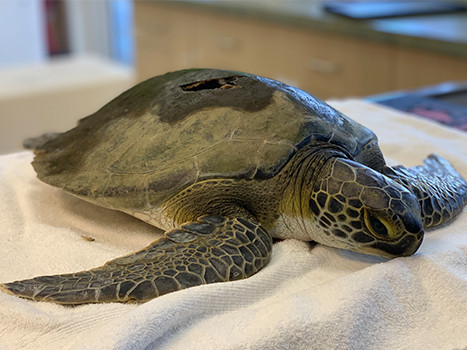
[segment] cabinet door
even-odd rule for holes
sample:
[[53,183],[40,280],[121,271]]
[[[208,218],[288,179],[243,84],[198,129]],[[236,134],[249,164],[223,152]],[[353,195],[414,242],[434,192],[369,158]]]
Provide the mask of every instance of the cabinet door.
[[399,48],[397,56],[396,89],[410,89],[439,83],[447,81],[454,81],[467,80],[467,58],[463,57],[450,56],[433,52],[403,48]]
[[289,43],[293,47],[289,50],[295,58],[293,64],[295,70],[294,75],[298,80],[298,85],[305,90],[322,98],[353,96],[361,96],[390,90],[393,86],[393,73],[395,64],[394,59],[395,53],[392,47],[384,46],[374,42],[361,40],[343,36],[339,36],[318,31],[291,29]]
[[393,86],[394,52],[392,48],[375,43],[327,34],[317,31],[258,20],[247,20],[230,16],[212,14],[206,15],[202,14],[198,19],[197,27],[198,47],[198,61],[201,66],[240,70],[277,79],[304,89],[322,98],[356,95],[361,96],[390,90]]
[[282,78],[287,79],[287,66],[291,63],[284,47],[286,41],[285,32],[281,26],[273,23],[217,14],[218,13],[198,13],[196,24],[198,43],[198,62],[200,66],[237,70],[265,76],[277,79]]
[[138,73],[138,80],[142,80],[171,71],[192,67],[196,62],[197,45],[196,38],[196,31],[193,31],[192,24],[192,16],[189,11],[173,6],[166,6],[150,2],[137,1],[135,4],[135,34],[137,46],[136,61]]

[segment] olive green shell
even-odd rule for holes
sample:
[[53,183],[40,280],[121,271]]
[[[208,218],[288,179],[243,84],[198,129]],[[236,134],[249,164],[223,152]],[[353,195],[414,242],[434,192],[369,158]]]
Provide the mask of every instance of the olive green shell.
[[40,179],[90,201],[116,209],[142,210],[157,206],[184,188],[198,181],[214,178],[240,178],[260,181],[275,176],[301,146],[316,142],[318,147],[332,145],[340,148],[355,160],[375,168],[381,168],[384,163],[373,132],[344,116],[323,102],[297,89],[269,79],[237,72],[206,69],[194,69],[174,72],[152,78],[137,85],[119,96],[92,115],[81,120],[75,128],[51,138],[37,148],[33,165]]

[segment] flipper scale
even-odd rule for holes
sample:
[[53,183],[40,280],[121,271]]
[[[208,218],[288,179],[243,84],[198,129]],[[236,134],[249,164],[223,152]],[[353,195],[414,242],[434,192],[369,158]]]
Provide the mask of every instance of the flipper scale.
[[424,161],[424,165],[407,168],[401,165],[393,167],[386,167],[382,170],[385,175],[398,182],[411,191],[417,198],[420,205],[423,223],[425,228],[434,227],[447,222],[460,213],[467,202],[467,182],[454,168],[447,160],[437,155],[431,154]]
[[73,305],[88,303],[115,302],[143,302],[164,294],[202,284],[235,280],[248,277],[255,273],[267,263],[272,249],[272,238],[258,223],[244,219],[230,218],[221,220],[217,217],[207,217],[184,225],[177,229],[166,232],[165,236],[137,252],[108,262],[101,267],[76,273],[38,277],[31,279],[1,284],[0,289],[10,294],[34,300]]

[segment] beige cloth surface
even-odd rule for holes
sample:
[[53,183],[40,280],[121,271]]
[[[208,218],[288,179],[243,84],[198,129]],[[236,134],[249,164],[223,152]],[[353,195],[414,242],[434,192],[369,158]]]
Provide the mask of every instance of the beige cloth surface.
[[[428,232],[420,249],[414,256],[389,260],[292,240],[275,243],[271,262],[261,272],[247,280],[201,286],[166,295],[141,305],[108,304],[79,306],[73,308],[44,303],[36,303],[0,293],[0,349],[288,349],[461,349],[467,347],[467,209],[450,225]],[[0,156],[0,283],[39,275],[69,272],[96,267],[108,260],[139,249],[157,238],[154,228],[124,214],[96,207],[40,182],[36,178],[30,163],[32,156],[29,152]],[[333,106],[376,132],[389,164],[402,163],[409,166],[420,164],[427,154],[435,152],[449,159],[461,173],[467,176],[467,134],[388,109],[357,100],[331,101]]]

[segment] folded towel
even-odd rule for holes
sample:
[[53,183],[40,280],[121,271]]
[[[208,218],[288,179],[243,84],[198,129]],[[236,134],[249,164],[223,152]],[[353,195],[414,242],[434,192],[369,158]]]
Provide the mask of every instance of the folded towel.
[[[428,232],[420,249],[414,256],[390,260],[293,240],[275,243],[271,261],[261,272],[246,280],[200,286],[169,294],[143,304],[105,304],[70,307],[27,301],[0,292],[0,349],[281,349],[461,349],[467,346],[467,209],[452,224]],[[38,181],[30,164],[32,156],[28,151],[0,157],[0,283],[40,275],[78,271],[102,265],[106,261],[141,248],[160,236],[160,232],[148,225],[124,214],[96,207]],[[459,172],[467,176],[467,134],[393,110],[358,100],[331,101],[336,108],[375,131],[387,160],[391,164],[402,163],[409,166],[420,164],[427,154],[434,152],[450,160]]]

